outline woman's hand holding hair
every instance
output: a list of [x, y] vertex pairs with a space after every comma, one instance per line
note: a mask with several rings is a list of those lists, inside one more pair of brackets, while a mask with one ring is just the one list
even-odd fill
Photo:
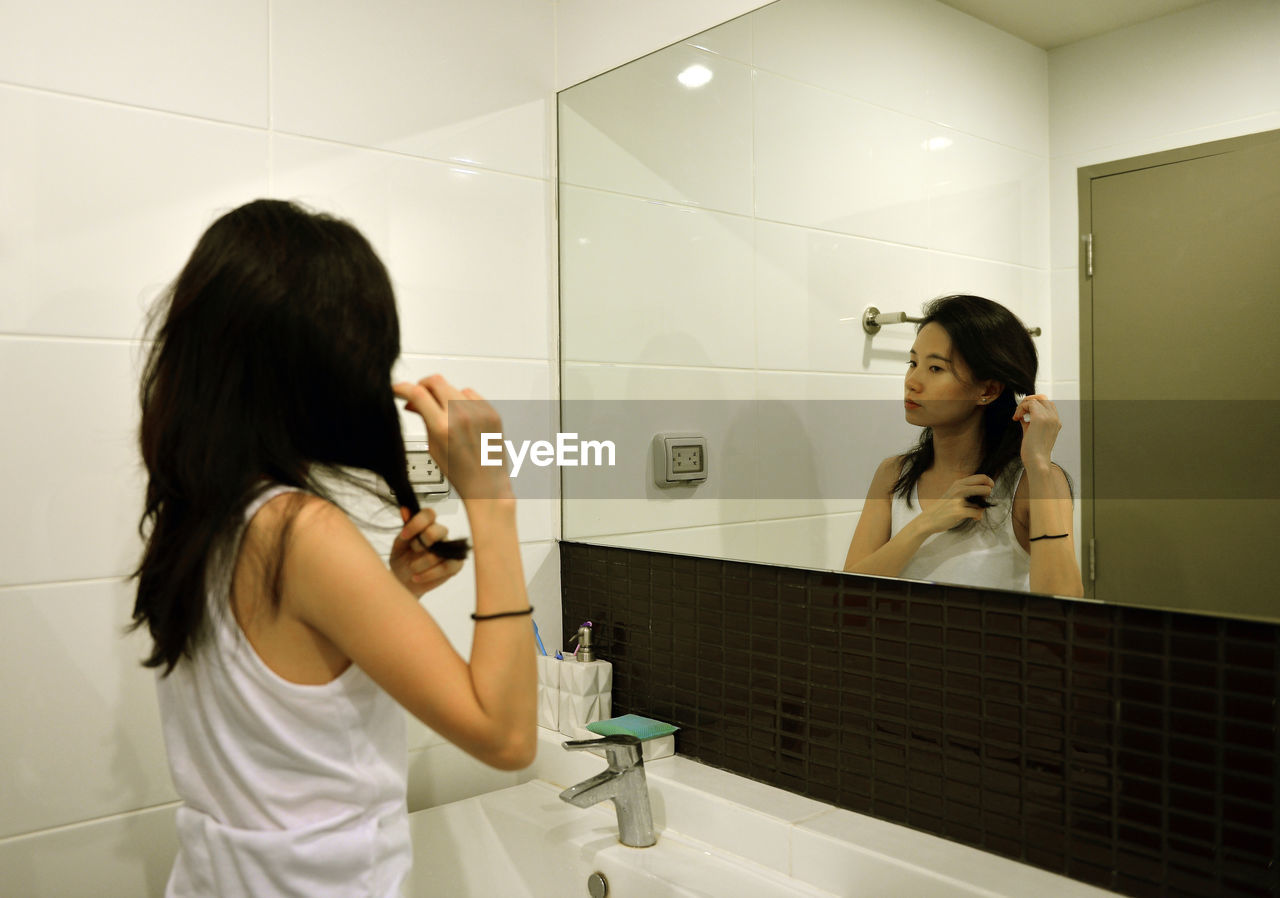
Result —
[[1031, 470], [1036, 468], [1045, 469], [1050, 465], [1052, 451], [1061, 428], [1061, 422], [1055, 406], [1044, 393], [1024, 397], [1016, 408], [1013, 418], [1021, 423], [1022, 433], [1021, 459], [1025, 468]]
[[502, 432], [502, 423], [499, 415], [480, 394], [470, 389], [459, 390], [437, 373], [416, 383], [397, 383], [393, 388], [397, 396], [407, 401], [409, 410], [419, 413], [427, 427], [429, 452], [462, 499], [511, 499], [513, 495], [505, 464], [482, 465], [481, 434]]
[[431, 553], [430, 546], [447, 538], [447, 528], [436, 522], [436, 515], [433, 509], [425, 508], [410, 518], [408, 509], [401, 507], [401, 515], [406, 524], [393, 543], [390, 555], [390, 568], [397, 578], [415, 597], [419, 597], [442, 584], [461, 570], [463, 562], [459, 560], [443, 560]]
[[933, 502], [929, 509], [923, 510], [916, 520], [919, 526], [928, 534], [944, 532], [951, 529], [965, 520], [981, 520], [984, 509], [967, 503], [968, 496], [988, 497], [994, 489], [994, 481], [986, 475], [976, 474], [955, 481], [939, 499]]

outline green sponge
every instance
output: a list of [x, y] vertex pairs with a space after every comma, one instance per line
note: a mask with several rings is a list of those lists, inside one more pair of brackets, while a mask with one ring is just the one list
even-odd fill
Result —
[[677, 731], [678, 727], [633, 714], [629, 714], [605, 720], [589, 723], [585, 727], [592, 732], [602, 736], [625, 734], [633, 735], [643, 741], [669, 735]]

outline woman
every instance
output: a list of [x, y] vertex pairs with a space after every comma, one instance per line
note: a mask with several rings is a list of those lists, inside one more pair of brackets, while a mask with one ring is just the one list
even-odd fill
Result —
[[[530, 764], [536, 743], [533, 642], [509, 481], [503, 468], [480, 466], [480, 433], [502, 429], [496, 413], [478, 395], [437, 377], [391, 387], [391, 370], [399, 351], [398, 319], [388, 275], [364, 237], [344, 222], [278, 201], [259, 200], [225, 214], [203, 235], [158, 313], [160, 325], [142, 382], [141, 446], [148, 479], [134, 626], [148, 626], [155, 646], [145, 665], [156, 668], [161, 717], [173, 781], [183, 802], [176, 815], [180, 848], [168, 885], [167, 896], [396, 896], [412, 862], [406, 807], [405, 709], [471, 754], [496, 767], [513, 770]], [[395, 395], [425, 420], [433, 456], [464, 502], [474, 545], [477, 620], [470, 661], [460, 657], [417, 598], [456, 573], [461, 564], [440, 547], [446, 530], [418, 506], [410, 485]], [[351, 468], [378, 474], [397, 500], [404, 525], [393, 543], [388, 566], [325, 489]]]
[[1035, 347], [1021, 322], [1003, 306], [978, 296], [953, 295], [928, 303], [908, 360], [904, 401], [907, 422], [923, 427], [918, 444], [906, 454], [885, 459], [875, 474], [846, 558], [845, 571], [1075, 596], [1084, 595], [1075, 555], [1070, 484], [1063, 470], [1051, 461], [1051, 453], [1061, 425], [1054, 405], [1042, 394], [1033, 393], [1038, 362]]

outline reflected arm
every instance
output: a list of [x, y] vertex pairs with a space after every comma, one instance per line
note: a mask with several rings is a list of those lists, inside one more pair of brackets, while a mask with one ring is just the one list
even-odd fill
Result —
[[1027, 489], [1028, 517], [1028, 533], [1031, 538], [1044, 535], [1066, 534], [1065, 538], [1040, 539], [1028, 542], [1030, 557], [1030, 588], [1032, 592], [1079, 597], [1084, 594], [1081, 572], [1076, 559], [1073, 529], [1073, 509], [1065, 473], [1053, 463], [1028, 467], [1019, 493]]
[[884, 576], [898, 576], [930, 534], [918, 524], [919, 516], [891, 538], [892, 487], [898, 476], [900, 459], [893, 456], [883, 461], [875, 473], [846, 557], [843, 570], [848, 572]]

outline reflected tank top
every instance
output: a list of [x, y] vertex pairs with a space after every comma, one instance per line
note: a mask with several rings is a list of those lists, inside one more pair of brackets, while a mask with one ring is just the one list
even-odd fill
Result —
[[[898, 576], [905, 578], [972, 586], [1024, 591], [1030, 590], [1030, 555], [1019, 543], [1013, 529], [1012, 503], [1022, 476], [1021, 466], [1008, 491], [999, 484], [989, 500], [994, 503], [975, 526], [965, 532], [948, 531], [931, 535], [921, 546]], [[912, 487], [910, 508], [904, 498], [895, 494], [892, 501], [891, 520], [891, 536], [895, 536], [921, 511], [916, 489]]]

